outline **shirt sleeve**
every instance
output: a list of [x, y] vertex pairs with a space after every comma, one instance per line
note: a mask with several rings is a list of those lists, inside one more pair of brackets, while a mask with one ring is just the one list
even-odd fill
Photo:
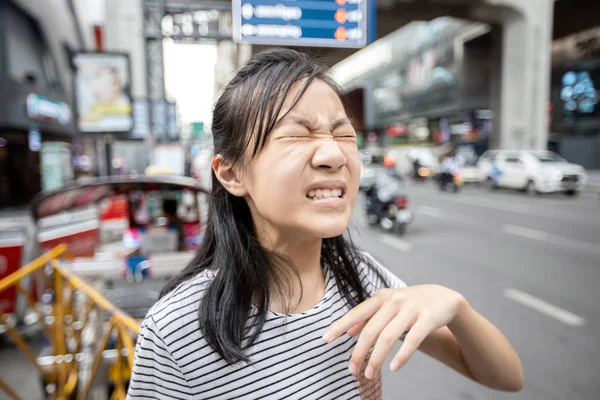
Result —
[[141, 326], [136, 345], [133, 368], [127, 395], [127, 399], [191, 399], [189, 386], [182, 371], [162, 337], [161, 333], [150, 312], [143, 322]]
[[387, 268], [374, 259], [372, 255], [366, 252], [360, 252], [364, 260], [364, 266], [361, 273], [365, 275], [366, 281], [365, 287], [370, 297], [373, 296], [380, 290], [386, 288], [403, 288], [407, 287], [406, 283], [398, 277]]

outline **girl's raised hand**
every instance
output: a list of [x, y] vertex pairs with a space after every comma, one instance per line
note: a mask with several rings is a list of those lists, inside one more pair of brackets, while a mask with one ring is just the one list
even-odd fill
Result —
[[377, 343], [371, 354], [365, 373], [365, 378], [372, 379], [380, 369], [395, 342], [401, 338], [405, 332], [409, 330], [400, 349], [394, 358], [390, 366], [394, 372], [402, 368], [429, 334], [437, 329], [447, 325], [454, 320], [462, 305], [466, 304], [464, 297], [458, 293], [445, 287], [437, 285], [421, 285], [398, 289], [382, 289], [374, 296], [359, 304], [330, 326], [322, 339], [329, 344], [346, 332], [351, 336], [360, 335], [350, 360], [349, 371], [353, 374], [357, 374], [374, 344]]

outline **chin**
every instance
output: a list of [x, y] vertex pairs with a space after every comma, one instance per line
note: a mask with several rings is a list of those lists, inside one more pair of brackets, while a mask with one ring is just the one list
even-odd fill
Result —
[[349, 222], [348, 220], [338, 221], [326, 221], [322, 220], [317, 224], [320, 224], [311, 226], [309, 231], [316, 237], [323, 239], [336, 237], [342, 235], [347, 230]]

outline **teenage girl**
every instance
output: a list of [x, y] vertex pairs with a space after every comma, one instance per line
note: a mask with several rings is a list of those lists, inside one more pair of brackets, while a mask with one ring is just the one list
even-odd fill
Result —
[[[477, 312], [460, 293], [438, 285], [406, 286], [403, 281], [344, 238], [357, 196], [361, 168], [355, 131], [347, 115], [338, 88], [320, 64], [294, 50], [276, 49], [255, 55], [233, 78], [217, 101], [213, 116], [214, 157], [208, 219], [203, 244], [195, 258], [164, 290], [162, 297], [151, 309], [142, 324], [127, 398], [234, 399], [382, 399], [380, 371], [396, 340], [404, 342], [388, 368], [398, 372], [418, 349], [478, 383], [500, 390], [517, 391], [524, 386], [520, 357], [500, 331]], [[400, 262], [393, 269], [409, 268]]]

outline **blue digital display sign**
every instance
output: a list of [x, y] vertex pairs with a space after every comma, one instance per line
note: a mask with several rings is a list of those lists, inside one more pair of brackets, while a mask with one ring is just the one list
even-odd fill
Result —
[[233, 37], [236, 42], [269, 45], [286, 45], [332, 47], [344, 47], [357, 48], [364, 47], [368, 41], [368, 26], [369, 8], [367, 2], [371, 0], [233, 0], [232, 14], [233, 18]]

